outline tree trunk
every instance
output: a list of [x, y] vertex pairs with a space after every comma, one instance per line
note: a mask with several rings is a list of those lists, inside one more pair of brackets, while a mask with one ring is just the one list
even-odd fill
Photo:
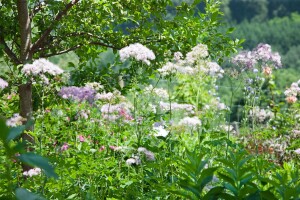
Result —
[[[29, 14], [28, 8], [28, 4], [27, 0], [17, 0], [18, 19], [19, 23], [20, 31], [20, 37], [21, 41], [20, 46], [20, 60], [22, 64], [26, 64], [32, 60], [31, 45], [31, 20]], [[31, 120], [32, 116], [33, 107], [32, 102], [32, 83], [28, 82], [19, 86], [20, 110], [20, 115], [27, 119], [25, 123], [30, 120]], [[27, 148], [28, 151], [33, 151], [32, 145], [35, 142], [33, 137], [29, 134], [23, 133], [21, 138], [28, 143]], [[23, 171], [27, 171], [33, 167], [23, 164]], [[33, 126], [29, 126], [26, 130], [33, 131]]]

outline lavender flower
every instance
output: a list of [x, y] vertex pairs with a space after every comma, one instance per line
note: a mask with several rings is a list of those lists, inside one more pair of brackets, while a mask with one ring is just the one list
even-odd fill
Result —
[[274, 64], [275, 66], [275, 68], [280, 67], [282, 66], [281, 59], [281, 58], [278, 52], [272, 53], [271, 48], [271, 46], [267, 44], [264, 44], [260, 43], [256, 48], [251, 51], [244, 51], [240, 53], [233, 58], [232, 62], [237, 65], [241, 65], [245, 67], [247, 69], [253, 69], [253, 68], [258, 62], [267, 63], [269, 62]]
[[79, 87], [71, 86], [69, 87], [62, 87], [58, 95], [65, 99], [71, 99], [79, 101], [84, 101], [86, 100], [90, 102], [91, 104], [94, 100], [96, 91], [93, 89], [89, 87]]
[[150, 151], [143, 147], [139, 147], [138, 150], [138, 152], [143, 153], [145, 155], [146, 159], [146, 160], [150, 161], [154, 161], [155, 160], [155, 156], [153, 152]]
[[131, 57], [139, 61], [141, 61], [147, 64], [148, 65], [150, 65], [150, 61], [148, 60], [154, 60], [155, 58], [155, 54], [151, 50], [139, 43], [134, 43], [136, 44], [131, 44], [128, 46], [121, 49], [119, 53], [120, 55], [120, 60], [123, 61]]
[[8, 83], [4, 80], [1, 78], [0, 79], [0, 88], [3, 89], [7, 87], [8, 85]]

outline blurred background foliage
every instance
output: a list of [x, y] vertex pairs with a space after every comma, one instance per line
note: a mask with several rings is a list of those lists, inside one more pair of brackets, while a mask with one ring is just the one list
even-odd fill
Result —
[[[238, 39], [246, 41], [242, 45], [243, 50], [251, 50], [260, 43], [266, 43], [272, 46], [273, 51], [278, 51], [282, 58], [283, 68], [274, 72], [276, 87], [279, 91], [283, 91], [293, 82], [299, 80], [300, 68], [300, 39], [299, 35], [300, 29], [300, 0], [221, 0], [221, 9], [223, 13], [223, 26], [219, 26], [219, 33], [226, 33], [230, 27], [234, 27], [234, 31], [230, 35], [232, 40]], [[105, 87], [112, 88], [118, 87], [115, 80], [118, 79], [120, 74], [114, 73], [128, 67], [130, 63], [121, 64], [116, 62], [116, 54], [111, 50], [102, 53], [96, 58], [84, 63], [84, 67], [80, 66], [80, 61], [76, 54], [72, 52], [62, 55], [52, 57], [50, 60], [65, 69], [71, 71], [72, 80], [70, 84], [77, 85], [84, 82], [91, 82], [95, 81], [100, 82], [105, 79], [107, 84], [111, 78], [111, 84]], [[219, 95], [224, 102], [228, 104], [232, 90], [229, 79], [225, 76], [219, 83]], [[243, 101], [240, 97], [243, 96], [241, 87], [235, 93], [233, 101], [235, 107], [239, 107]], [[191, 4], [196, 2], [193, 0], [172, 0], [175, 7], [184, 3]], [[167, 12], [166, 19], [171, 18], [175, 16], [176, 10], [172, 7], [167, 7]], [[0, 74], [9, 69], [3, 59], [0, 57]], [[200, 0], [197, 8], [200, 12], [204, 11], [205, 4]], [[223, 67], [229, 69], [230, 63], [225, 61], [224, 63], [218, 63]], [[126, 79], [125, 75], [122, 79]]]

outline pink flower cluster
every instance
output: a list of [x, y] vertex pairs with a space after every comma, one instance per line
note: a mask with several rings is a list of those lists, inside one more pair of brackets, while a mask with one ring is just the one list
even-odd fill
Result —
[[0, 88], [3, 89], [7, 87], [8, 85], [8, 83], [4, 80], [1, 78], [0, 79]]
[[282, 66], [281, 59], [281, 58], [278, 52], [272, 53], [271, 46], [267, 44], [263, 44], [261, 42], [258, 46], [251, 51], [244, 51], [235, 56], [232, 61], [234, 64], [243, 66], [247, 69], [253, 69], [257, 63], [261, 63], [264, 65], [268, 64], [266, 63], [271, 63], [277, 68]]
[[300, 94], [300, 90], [299, 83], [300, 85], [300, 80], [297, 82], [292, 83], [290, 88], [286, 89], [287, 90], [283, 93], [285, 94], [287, 103], [292, 104], [296, 102], [297, 100], [297, 95], [299, 95]]

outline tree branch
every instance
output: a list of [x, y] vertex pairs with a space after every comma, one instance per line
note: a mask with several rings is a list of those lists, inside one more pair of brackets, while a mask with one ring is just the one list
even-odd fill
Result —
[[33, 45], [31, 50], [33, 51], [31, 52], [36, 52], [36, 48], [37, 49], [42, 45], [44, 41], [49, 35], [53, 29], [56, 23], [61, 20], [74, 5], [80, 1], [78, 0], [71, 0], [71, 2], [66, 5], [64, 10], [60, 11], [55, 18], [51, 24], [44, 32], [41, 36]]
[[42, 55], [42, 57], [47, 58], [53, 56], [59, 55], [70, 52], [71, 51], [81, 48], [87, 45], [97, 45], [106, 47], [118, 50], [122, 49], [121, 48], [115, 47], [111, 45], [108, 45], [104, 43], [100, 42], [90, 42], [86, 44], [79, 44], [64, 50], [58, 52]]
[[1, 43], [4, 47], [4, 51], [11, 60], [14, 63], [18, 65], [19, 64], [21, 64], [21, 62], [17, 57], [15, 53], [9, 48], [4, 39], [1, 35], [0, 37], [0, 45]]

